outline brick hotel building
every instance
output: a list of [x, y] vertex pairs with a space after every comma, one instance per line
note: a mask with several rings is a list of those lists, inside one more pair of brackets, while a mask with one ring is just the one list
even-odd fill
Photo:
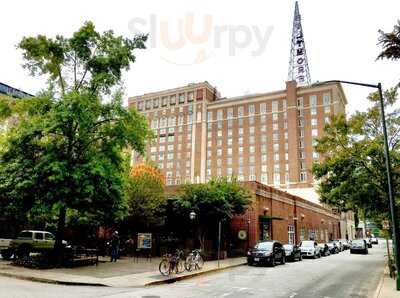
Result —
[[[313, 179], [310, 170], [313, 162], [321, 158], [313, 149], [314, 140], [322, 135], [325, 123], [331, 120], [329, 116], [345, 112], [346, 98], [340, 84], [333, 84], [315, 87], [297, 87], [295, 81], [286, 82], [286, 90], [227, 98], [221, 97], [217, 90], [207, 82], [193, 84], [183, 87], [131, 97], [129, 101], [129, 106], [134, 106], [147, 117], [156, 137], [147, 149], [147, 156], [162, 169], [166, 177], [166, 185], [180, 184], [184, 182], [201, 183], [214, 176], [237, 176], [240, 181], [258, 181], [267, 185], [285, 189], [312, 187]], [[142, 157], [135, 155], [133, 161], [140, 162]]]
[[[325, 123], [329, 122], [332, 115], [345, 113], [346, 97], [340, 84], [333, 83], [328, 85], [298, 87], [295, 81], [288, 81], [284, 90], [228, 98], [222, 97], [217, 90], [207, 82], [192, 84], [182, 87], [136, 96], [129, 98], [129, 106], [134, 106], [147, 117], [156, 137], [148, 146], [146, 155], [164, 172], [167, 186], [178, 185], [186, 182], [201, 183], [215, 176], [235, 176], [253, 191], [253, 204], [244, 216], [236, 217], [232, 222], [232, 231], [237, 232], [244, 229], [249, 235], [249, 243], [253, 244], [260, 240], [273, 238], [286, 242], [297, 242], [310, 237], [323, 241], [341, 236], [339, 217], [330, 208], [319, 203], [313, 187], [314, 182], [311, 172], [312, 163], [321, 158], [313, 149], [315, 139], [322, 136]], [[132, 164], [143, 162], [143, 157], [132, 152]]]

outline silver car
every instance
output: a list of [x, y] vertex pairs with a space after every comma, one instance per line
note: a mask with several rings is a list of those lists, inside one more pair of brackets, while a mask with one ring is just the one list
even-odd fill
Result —
[[350, 252], [351, 254], [358, 253], [368, 254], [368, 248], [367, 243], [365, 239], [356, 239], [351, 242]]
[[311, 257], [315, 259], [321, 257], [321, 248], [319, 247], [317, 242], [313, 240], [305, 240], [301, 242], [299, 246], [303, 257]]

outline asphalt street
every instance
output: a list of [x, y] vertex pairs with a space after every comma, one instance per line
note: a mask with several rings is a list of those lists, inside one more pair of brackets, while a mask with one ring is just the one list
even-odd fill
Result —
[[315, 260], [309, 259], [298, 262], [279, 265], [274, 268], [264, 267], [253, 267], [243, 266], [174, 283], [146, 288], [117, 288], [95, 287], [66, 286], [33, 282], [3, 277], [0, 277], [0, 297], [38, 297], [42, 298], [53, 297], [61, 298], [66, 297], [102, 297], [125, 298], [192, 297], [278, 297], [298, 298], [303, 297], [343, 298], [370, 297], [374, 292], [379, 282], [383, 272], [385, 248], [382, 243], [369, 250], [369, 255], [350, 255], [349, 251]]

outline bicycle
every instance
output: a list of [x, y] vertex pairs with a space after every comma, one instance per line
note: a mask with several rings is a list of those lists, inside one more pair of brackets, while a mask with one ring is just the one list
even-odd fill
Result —
[[187, 271], [198, 270], [202, 269], [203, 265], [204, 265], [204, 261], [200, 253], [202, 251], [198, 249], [194, 249], [186, 258], [185, 263], [185, 267]]
[[181, 250], [175, 250], [177, 251], [173, 254], [165, 254], [162, 259], [159, 265], [159, 269], [160, 273], [164, 276], [168, 276], [172, 274], [173, 273], [177, 274], [182, 273], [185, 269], [185, 267], [183, 263], [183, 251]]

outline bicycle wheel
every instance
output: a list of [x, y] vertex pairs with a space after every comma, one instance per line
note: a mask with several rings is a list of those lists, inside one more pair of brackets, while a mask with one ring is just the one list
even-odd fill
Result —
[[185, 265], [183, 260], [179, 259], [175, 265], [176, 267], [175, 269], [176, 273], [181, 273], [185, 271]]
[[187, 271], [192, 271], [194, 267], [193, 256], [194, 255], [188, 255], [186, 258], [185, 263], [185, 267]]
[[170, 264], [168, 260], [164, 259], [160, 262], [159, 267], [159, 269], [160, 273], [164, 276], [168, 276], [170, 273]]
[[199, 253], [196, 257], [196, 262], [195, 260], [196, 266], [198, 269], [202, 269], [202, 268], [204, 265], [204, 261], [200, 254]]

